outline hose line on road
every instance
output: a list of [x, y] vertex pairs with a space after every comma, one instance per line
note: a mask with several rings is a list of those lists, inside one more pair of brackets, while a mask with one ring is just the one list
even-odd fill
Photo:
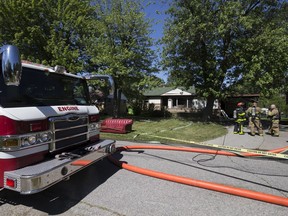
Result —
[[[183, 184], [202, 188], [216, 191], [229, 194], [243, 197], [265, 202], [279, 205], [288, 207], [288, 198], [260, 192], [239, 188], [234, 187], [226, 185], [194, 179], [175, 175], [168, 174], [161, 172], [155, 171], [134, 166], [122, 161], [117, 160], [112, 156], [108, 156], [109, 160], [118, 166], [124, 169], [141, 174], [161, 179]], [[234, 153], [221, 150], [216, 150], [196, 148], [183, 147], [163, 146], [154, 146], [137, 145], [133, 146], [128, 146], [118, 147], [117, 152], [139, 149], [169, 150], [176, 151], [194, 152], [203, 153], [222, 155], [229, 156], [239, 156], [239, 154]], [[260, 156], [254, 153], [245, 153], [241, 156], [249, 157]], [[271, 152], [281, 152], [284, 148], [268, 151]]]
[[[159, 135], [145, 134], [148, 136], [161, 139], [166, 139], [171, 141], [180, 142], [189, 143], [193, 145], [197, 145], [197, 146], [205, 148], [209, 148], [225, 150], [231, 152], [241, 152], [238, 154], [245, 156], [246, 154], [249, 156], [255, 155], [256, 156], [261, 156], [275, 158], [288, 159], [288, 155], [282, 153], [288, 150], [288, 147], [274, 150], [272, 151], [264, 151], [256, 149], [247, 149], [240, 147], [236, 147], [224, 145], [211, 144], [205, 143], [201, 143], [193, 141], [178, 139], [169, 137], [157, 136]], [[138, 134], [137, 136], [141, 135], [142, 134]]]

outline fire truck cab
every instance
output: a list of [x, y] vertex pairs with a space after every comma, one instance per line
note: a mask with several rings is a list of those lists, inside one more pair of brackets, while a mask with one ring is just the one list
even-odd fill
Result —
[[91, 102], [86, 78], [68, 73], [60, 66], [50, 67], [23, 61], [21, 62], [18, 48], [11, 45], [6, 45], [0, 48], [0, 187], [16, 191], [22, 194], [31, 194], [39, 192], [51, 186], [112, 153], [115, 152], [115, 140], [100, 140], [100, 121], [99, 110]]

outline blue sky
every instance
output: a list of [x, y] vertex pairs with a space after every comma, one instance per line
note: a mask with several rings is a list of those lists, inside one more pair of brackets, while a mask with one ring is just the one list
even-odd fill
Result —
[[[152, 31], [151, 37], [156, 41], [162, 38], [163, 32], [164, 22], [167, 15], [165, 15], [165, 11], [169, 8], [169, 0], [145, 0], [144, 3], [145, 5], [150, 4], [145, 8], [144, 12], [145, 12], [147, 17], [151, 19], [152, 19], [152, 27], [153, 33]], [[167, 74], [164, 72], [160, 72], [159, 74], [155, 74], [166, 82], [167, 80]], [[162, 47], [155, 46], [154, 49], [160, 48]]]

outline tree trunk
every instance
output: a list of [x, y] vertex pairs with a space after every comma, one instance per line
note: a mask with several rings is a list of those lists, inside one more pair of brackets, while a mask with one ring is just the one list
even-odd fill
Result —
[[117, 106], [118, 96], [117, 91], [118, 93], [117, 85], [115, 83], [114, 93], [113, 91], [112, 106], [113, 111], [112, 109], [113, 118], [117, 118], [118, 117]]
[[208, 96], [207, 101], [206, 107], [204, 109], [202, 118], [203, 122], [207, 122], [210, 121], [211, 118], [213, 113], [213, 109], [215, 98], [211, 96]]
[[121, 100], [122, 90], [123, 89], [119, 88], [117, 93], [118, 93], [117, 97], [116, 108], [116, 114], [118, 118], [120, 116], [120, 112]]

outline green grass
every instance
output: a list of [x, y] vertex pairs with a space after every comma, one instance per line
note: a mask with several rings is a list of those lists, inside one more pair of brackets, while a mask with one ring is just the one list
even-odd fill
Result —
[[150, 142], [155, 141], [163, 143], [188, 143], [189, 141], [196, 142], [202, 142], [216, 138], [224, 135], [227, 133], [227, 129], [222, 125], [214, 123], [207, 123], [195, 122], [184, 120], [170, 118], [172, 119], [160, 119], [138, 120], [134, 120], [132, 128], [132, 132], [125, 134], [101, 133], [101, 139], [110, 139], [131, 141], [146, 142]]

